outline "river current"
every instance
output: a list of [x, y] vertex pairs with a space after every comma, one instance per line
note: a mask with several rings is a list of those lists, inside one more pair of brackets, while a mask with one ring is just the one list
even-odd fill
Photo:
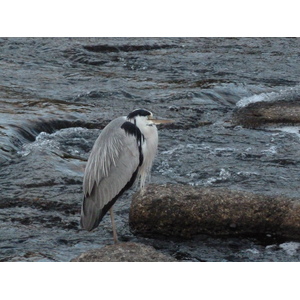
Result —
[[[124, 115], [137, 108], [149, 108], [157, 117], [175, 119], [174, 125], [159, 128], [159, 150], [153, 166], [151, 181], [155, 183], [182, 183], [197, 186], [222, 187], [272, 195], [283, 195], [293, 198], [299, 198], [300, 176], [300, 136], [298, 127], [251, 129], [231, 125], [231, 113], [239, 106], [254, 98], [276, 97], [289, 89], [299, 94], [300, 62], [300, 39], [286, 38], [1, 38], [0, 43], [0, 261], [68, 261], [84, 251], [112, 243], [110, 217], [105, 217], [97, 230], [88, 233], [80, 229], [79, 220], [82, 197], [82, 180], [85, 164], [94, 142], [104, 126], [113, 118]], [[221, 238], [201, 236], [189, 241], [152, 239], [134, 236], [128, 226], [128, 214], [133, 191], [128, 192], [116, 203], [115, 214], [120, 240], [146, 243], [179, 259], [190, 261], [300, 261], [300, 245], [298, 241], [277, 240], [269, 236], [262, 238], [249, 237]]]

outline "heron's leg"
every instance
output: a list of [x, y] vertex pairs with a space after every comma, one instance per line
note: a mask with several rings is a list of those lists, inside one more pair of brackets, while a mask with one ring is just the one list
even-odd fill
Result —
[[112, 226], [113, 232], [113, 237], [115, 244], [118, 243], [118, 239], [114, 220], [113, 208], [111, 206], [110, 210], [110, 214]]

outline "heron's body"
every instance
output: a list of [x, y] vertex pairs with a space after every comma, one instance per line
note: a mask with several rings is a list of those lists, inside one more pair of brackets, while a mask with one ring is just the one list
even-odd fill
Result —
[[[95, 142], [87, 163], [84, 176], [83, 185], [84, 198], [81, 213], [81, 226], [86, 230], [90, 231], [97, 227], [105, 214], [110, 210], [118, 198], [123, 194], [125, 190], [129, 189], [137, 179], [140, 179], [141, 189], [144, 187], [146, 178], [149, 173], [157, 150], [158, 140], [158, 133], [151, 113], [146, 110], [135, 110], [126, 117], [119, 117], [110, 122], [103, 130]], [[114, 236], [116, 242], [116, 234], [113, 222]]]

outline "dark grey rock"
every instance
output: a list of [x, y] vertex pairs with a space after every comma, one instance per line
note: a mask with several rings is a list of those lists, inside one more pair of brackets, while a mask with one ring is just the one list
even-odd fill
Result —
[[129, 222], [132, 231], [136, 234], [147, 236], [153, 236], [158, 235], [174, 237], [191, 238], [196, 235], [201, 234], [215, 235], [219, 236], [230, 235], [235, 236], [239, 235], [256, 236], [268, 234], [272, 234], [287, 238], [300, 239], [300, 201], [283, 197], [274, 197], [246, 192], [214, 188], [206, 188], [194, 187], [187, 185], [149, 185], [143, 195], [137, 192], [133, 198], [130, 211]]
[[174, 262], [178, 260], [157, 251], [153, 247], [137, 243], [128, 242], [126, 243], [120, 243], [112, 245], [108, 245], [102, 248], [86, 252], [71, 260], [71, 262]]

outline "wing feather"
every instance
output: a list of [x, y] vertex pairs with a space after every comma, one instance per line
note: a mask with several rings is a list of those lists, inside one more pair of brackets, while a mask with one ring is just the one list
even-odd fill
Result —
[[95, 142], [86, 166], [83, 184], [84, 199], [81, 214], [81, 224], [84, 229], [91, 230], [98, 226], [99, 223], [105, 214], [124, 190], [130, 187], [137, 176], [140, 160], [139, 148], [135, 136], [127, 133], [121, 127], [125, 121], [125, 117], [120, 117], [109, 123], [103, 130]]

